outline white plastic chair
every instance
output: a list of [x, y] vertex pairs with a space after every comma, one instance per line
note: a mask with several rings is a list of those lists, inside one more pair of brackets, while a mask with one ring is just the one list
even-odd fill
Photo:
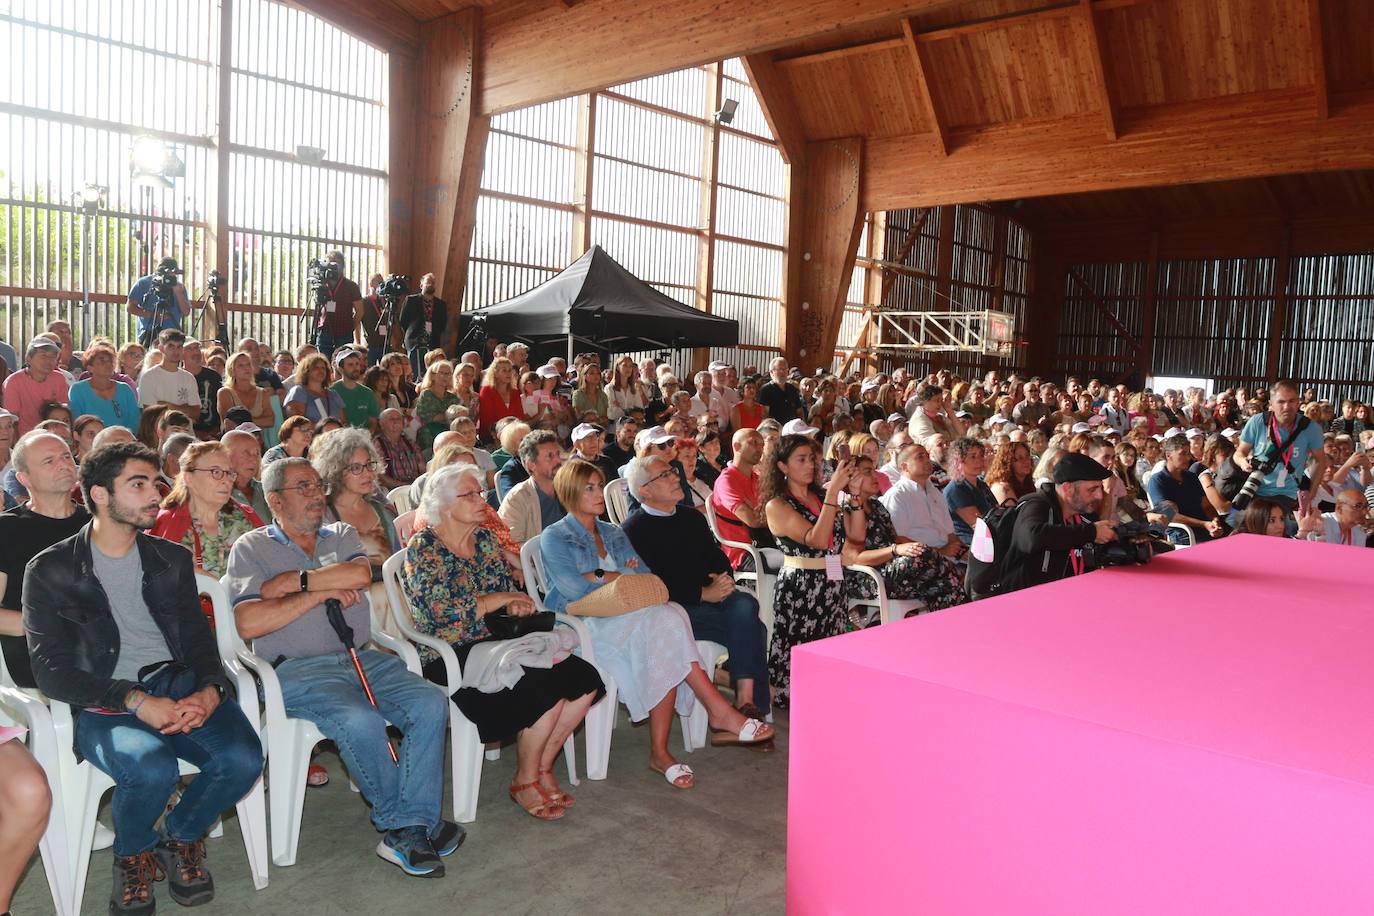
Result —
[[604, 494], [607, 516], [611, 523], [617, 525], [621, 525], [629, 513], [628, 484], [624, 478], [614, 478], [605, 485]]
[[[454, 811], [454, 819], [465, 824], [475, 820], [483, 760], [483, 745], [476, 726], [464, 716], [455, 703], [450, 699], [450, 725]], [[444, 663], [449, 692], [455, 689], [462, 679], [461, 667], [451, 646], [443, 640], [417, 632], [400, 584], [406, 553], [402, 550], [392, 555], [383, 565], [383, 575], [393, 618], [401, 634], [412, 643], [432, 648]], [[570, 734], [563, 746], [570, 784], [578, 785], [574, 740]]]
[[845, 570], [868, 577], [874, 583], [876, 591], [874, 598], [848, 598], [848, 608], [865, 607], [870, 609], [867, 619], [870, 623], [875, 615], [879, 617], [881, 624], [886, 625], [895, 620], [903, 619], [910, 612], [926, 608], [925, 602], [919, 599], [892, 599], [887, 595], [883, 578], [880, 572], [871, 567], [853, 564], [844, 566]]
[[[312, 751], [325, 737], [313, 722], [286, 715], [280, 683], [272, 666], [249, 649], [237, 632], [232, 611], [227, 611], [224, 623], [217, 626], [216, 632], [231, 643], [235, 659], [254, 674], [261, 687], [263, 701], [260, 720], [260, 736], [267, 759], [266, 771], [272, 787], [270, 799], [271, 862], [282, 867], [295, 865], [306, 789], [306, 779]], [[418, 675], [420, 668], [418, 653], [410, 643], [374, 629], [371, 638], [381, 647], [395, 652], [406, 663], [407, 668]]]
[[706, 517], [711, 531], [721, 545], [745, 551], [752, 558], [753, 570], [737, 571], [734, 575], [737, 582], [752, 582], [754, 591], [760, 606], [760, 617], [766, 626], [765, 647], [770, 645], [775, 623], [774, 600], [774, 589], [776, 581], [776, 575], [768, 573], [760, 550], [751, 543], [726, 539], [721, 536], [716, 511], [712, 500], [706, 500]]
[[1185, 536], [1185, 543], [1174, 543], [1175, 549], [1181, 549], [1197, 545], [1195, 534], [1191, 527], [1185, 524], [1176, 522], [1168, 523], [1167, 529], [1182, 531]]
[[[71, 751], [74, 725], [69, 705], [55, 702], [50, 708], [55, 733], [60, 744], [59, 757], [71, 884], [68, 896], [73, 913], [80, 913], [91, 856], [96, 818], [101, 798], [114, 786], [114, 780], [87, 761], [78, 762]], [[241, 832], [255, 889], [261, 890], [268, 885], [267, 838], [263, 779], [261, 774], [253, 787], [236, 805]], [[225, 590], [216, 579], [197, 572], [197, 589], [210, 597], [215, 614], [217, 646], [226, 669], [235, 679], [239, 694], [238, 701], [250, 723], [257, 724], [258, 710], [255, 689], [236, 658], [226, 657], [223, 630], [232, 628], [233, 619]], [[182, 776], [198, 773], [198, 769], [186, 761], [178, 761]], [[210, 833], [211, 838], [223, 835], [222, 824], [216, 824]]]
[[[614, 727], [618, 688], [609, 673], [597, 665], [607, 692], [606, 697], [592, 707], [585, 720], [586, 769], [588, 779], [605, 779], [608, 766], [611, 732]], [[539, 611], [544, 611], [543, 596], [548, 590], [547, 579], [538, 538], [533, 538], [522, 545], [521, 558], [526, 590]], [[705, 736], [708, 725], [705, 707], [698, 700], [690, 716], [680, 718], [682, 727], [684, 748], [688, 752], [705, 745]], [[589, 630], [580, 618], [560, 612], [556, 614], [558, 621], [573, 627], [578, 633], [581, 644], [579, 651], [585, 660], [595, 665], [595, 657]], [[708, 641], [697, 641], [695, 646], [709, 680], [716, 660], [726, 653], [722, 645]], [[667, 605], [680, 613], [690, 632], [690, 621], [681, 605], [671, 602]], [[689, 689], [683, 684], [676, 689]]]
[[14, 723], [28, 728], [27, 748], [44, 771], [49, 785], [52, 801], [48, 825], [39, 843], [39, 850], [55, 911], [60, 916], [75, 916], [79, 912], [69, 897], [72, 891], [70, 853], [61, 777], [61, 760], [64, 754], [70, 757], [70, 749], [64, 751], [60, 746], [48, 705], [35, 691], [20, 688], [14, 684], [0, 654], [0, 710], [13, 719]]
[[414, 507], [410, 497], [410, 485], [403, 485], [392, 489], [388, 494], [388, 499], [398, 515], [404, 514], [410, 511]]

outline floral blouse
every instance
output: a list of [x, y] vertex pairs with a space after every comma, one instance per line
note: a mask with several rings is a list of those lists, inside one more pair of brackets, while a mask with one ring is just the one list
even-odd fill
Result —
[[[459, 645], [489, 637], [485, 624], [476, 611], [478, 595], [515, 590], [497, 538], [482, 528], [474, 530], [475, 552], [472, 558], [459, 557], [446, 546], [433, 528], [424, 528], [412, 536], [407, 545], [403, 584], [417, 631]], [[419, 646], [421, 657], [427, 663], [439, 657], [431, 648]]]
[[198, 568], [214, 576], [223, 576], [227, 571], [228, 556], [233, 545], [240, 536], [256, 527], [246, 514], [236, 508], [231, 502], [220, 511], [218, 522], [218, 534], [208, 534], [195, 522], [188, 528], [180, 543], [191, 551], [198, 561]]

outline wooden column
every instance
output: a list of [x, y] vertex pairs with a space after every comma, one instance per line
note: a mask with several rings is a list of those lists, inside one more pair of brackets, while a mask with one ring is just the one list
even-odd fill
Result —
[[1160, 239], [1158, 230], [1152, 230], [1148, 255], [1144, 295], [1140, 349], [1137, 355], [1136, 370], [1139, 376], [1139, 384], [1133, 387], [1138, 389], [1144, 386], [1153, 369], [1153, 353], [1155, 333], [1159, 267], [1159, 243]]
[[1292, 230], [1291, 223], [1285, 219], [1280, 234], [1274, 286], [1274, 305], [1269, 332], [1266, 360], [1266, 380], [1271, 385], [1280, 377], [1279, 368], [1279, 355], [1280, 345], [1286, 327], [1289, 302], [1289, 294], [1292, 240]]
[[[215, 192], [212, 209], [207, 218], [206, 258], [210, 262], [203, 267], [207, 277], [210, 270], [218, 270], [232, 282], [238, 278], [232, 266], [230, 238], [228, 233], [231, 123], [233, 0], [221, 0], [219, 30], [219, 49], [216, 72], [218, 87], [217, 127], [213, 138], [213, 155], [211, 159]], [[208, 308], [201, 327], [190, 329], [192, 334], [207, 340], [215, 334], [217, 319]], [[227, 312], [231, 300], [242, 293], [230, 285], [223, 290], [223, 309]], [[232, 345], [235, 330], [231, 327], [230, 333]]]
[[413, 269], [413, 229], [412, 225], [415, 182], [416, 119], [417, 111], [417, 59], [414, 51], [392, 50], [388, 56], [388, 89], [387, 112], [390, 124], [388, 180], [389, 195], [383, 273], [411, 273]]
[[[413, 157], [414, 175], [410, 209], [410, 274], [414, 277], [429, 272], [435, 273], [440, 297], [445, 299], [453, 316], [459, 311], [466, 288], [468, 259], [489, 119], [475, 115], [473, 99], [480, 77], [480, 9], [472, 8], [427, 23], [422, 33], [418, 61]], [[449, 350], [456, 344], [458, 321], [451, 321], [443, 343]]]
[[[884, 260], [888, 257], [887, 242], [887, 211], [874, 213], [869, 230], [869, 257], [878, 260]], [[885, 270], [869, 269], [865, 291], [865, 301], [871, 310], [882, 305], [886, 286], [884, 279]], [[877, 321], [871, 319], [863, 331], [860, 344], [872, 350], [881, 345], [881, 327]], [[870, 352], [866, 357], [863, 374], [871, 377], [881, 371], [881, 357], [875, 352]]]
[[[938, 311], [948, 311], [956, 309], [952, 299], [952, 281], [953, 255], [955, 236], [956, 206], [942, 206], [940, 210], [940, 221], [937, 253], [936, 284]], [[944, 368], [945, 360], [943, 353], [936, 352], [930, 355], [929, 371], [934, 372]]]
[[[719, 165], [720, 122], [712, 116], [703, 144], [699, 201], [699, 219], [695, 300], [695, 307], [709, 314], [713, 295], [715, 236], [717, 205], [716, 179]], [[706, 105], [707, 112], [719, 111], [723, 96], [721, 66], [717, 63], [710, 67]], [[694, 373], [705, 369], [710, 361], [708, 348], [694, 348], [692, 355], [692, 369]]]
[[579, 97], [576, 143], [574, 185], [573, 242], [572, 256], [574, 260], [587, 252], [591, 246], [591, 205], [594, 157], [593, 147], [595, 134], [596, 102], [596, 93], [588, 93]]
[[1067, 267], [1062, 250], [1037, 233], [1032, 240], [1031, 286], [1029, 295], [1025, 329], [1027, 341], [1024, 368], [1030, 373], [1052, 378], [1055, 373], [1053, 366], [1063, 308], [1063, 293], [1067, 276]]
[[791, 261], [789, 275], [795, 278], [786, 291], [782, 340], [784, 355], [805, 373], [831, 365], [865, 213], [859, 206], [863, 159], [863, 139], [848, 138], [807, 144], [803, 176], [791, 182], [788, 249]]

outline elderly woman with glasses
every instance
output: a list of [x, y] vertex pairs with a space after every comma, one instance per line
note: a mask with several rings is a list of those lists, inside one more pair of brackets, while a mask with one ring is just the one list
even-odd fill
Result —
[[191, 550], [196, 567], [218, 578], [226, 572], [229, 551], [241, 534], [265, 524], [254, 509], [230, 498], [235, 478], [228, 448], [220, 442], [194, 442], [180, 457], [180, 472], [171, 491], [164, 500], [151, 534], [179, 543]]
[[357, 529], [373, 571], [373, 582], [369, 595], [375, 626], [394, 635], [397, 631], [388, 611], [388, 604], [381, 576], [381, 564], [401, 547], [395, 524], [396, 515], [388, 505], [378, 482], [385, 466], [367, 430], [347, 427], [316, 438], [310, 449], [310, 461], [323, 480], [326, 499], [325, 522], [343, 521]]
[[[450, 464], [436, 470], [427, 484], [420, 509], [428, 524], [411, 537], [406, 547], [403, 586], [417, 631], [451, 642], [461, 665], [466, 666], [475, 647], [493, 640], [484, 616], [501, 610], [514, 618], [534, 613], [533, 602], [511, 580], [498, 539], [484, 527], [487, 507], [481, 472], [472, 464]], [[477, 726], [481, 741], [490, 742], [516, 734], [517, 768], [509, 789], [510, 798], [538, 820], [560, 819], [575, 800], [563, 791], [553, 773], [553, 764], [565, 741], [606, 690], [595, 668], [578, 656], [554, 654], [551, 665], [521, 667], [518, 681], [493, 692], [446, 683], [446, 688], [465, 716]], [[421, 646], [425, 677], [443, 685], [447, 672], [435, 651]]]

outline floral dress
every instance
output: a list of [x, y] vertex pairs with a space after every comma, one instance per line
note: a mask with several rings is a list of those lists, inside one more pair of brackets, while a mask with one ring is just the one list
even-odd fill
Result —
[[[775, 688], [773, 707], [784, 708], [789, 704], [790, 684], [790, 652], [794, 645], [845, 633], [848, 629], [847, 604], [843, 581], [829, 581], [825, 569], [806, 569], [784, 566], [778, 573], [774, 589], [775, 622], [768, 660], [771, 685]], [[824, 558], [829, 552], [838, 554], [842, 541], [833, 538], [829, 549], [811, 548], [783, 536], [776, 536], [777, 545], [784, 555], [809, 558]], [[786, 493], [782, 498], [812, 526], [817, 520], [816, 511]]]
[[[964, 603], [963, 573], [959, 565], [927, 545], [916, 557], [897, 556], [875, 568], [883, 578], [885, 590], [890, 599], [921, 599], [929, 612]], [[889, 513], [877, 499], [870, 499], [865, 506], [865, 523], [864, 550], [883, 549], [895, 543], [896, 535]], [[863, 574], [845, 571], [845, 582], [848, 595], [855, 598], [872, 599], [877, 591], [872, 579]], [[855, 507], [846, 506], [845, 514], [859, 510]]]
[[[516, 591], [496, 537], [482, 528], [474, 531], [475, 552], [472, 558], [459, 557], [444, 544], [433, 528], [423, 528], [407, 544], [402, 583], [417, 631], [452, 643], [461, 666], [473, 644], [492, 638], [483, 619], [477, 615], [477, 597], [491, 593]], [[489, 694], [473, 688], [448, 688], [463, 714], [477, 726], [482, 742], [496, 741], [534, 724], [561, 700], [573, 700], [590, 693], [604, 695], [604, 686], [594, 666], [577, 656], [570, 656], [547, 668], [527, 668], [515, 686]], [[426, 678], [442, 684], [445, 672], [435, 650], [420, 646]]]
[[233, 545], [241, 535], [258, 527], [231, 501], [218, 514], [218, 534], [209, 534], [193, 521], [179, 543], [191, 550], [198, 569], [217, 577], [226, 574], [228, 556]]

